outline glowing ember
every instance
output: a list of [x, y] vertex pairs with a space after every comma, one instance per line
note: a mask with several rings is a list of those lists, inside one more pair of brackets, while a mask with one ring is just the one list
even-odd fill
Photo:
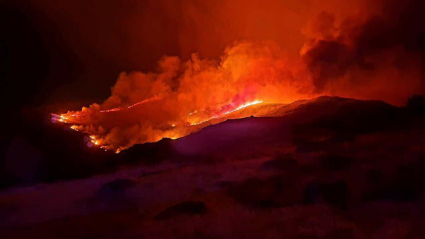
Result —
[[76, 131], [80, 131], [78, 129], [78, 126], [76, 125], [72, 125], [70, 128]]
[[[78, 111], [52, 115], [51, 121], [70, 124], [72, 129], [96, 137], [89, 143], [109, 150], [120, 151], [137, 144], [159, 141], [164, 138], [177, 139], [197, 131], [210, 124], [217, 124], [227, 119], [254, 116], [270, 113], [272, 107], [254, 107], [250, 110], [240, 110], [262, 102], [283, 104], [325, 95], [364, 99], [383, 100], [393, 104], [404, 105], [410, 96], [424, 94], [423, 71], [423, 50], [418, 42], [424, 29], [414, 20], [407, 20], [403, 9], [410, 9], [410, 3], [393, 9], [385, 3], [381, 13], [378, 2], [394, 2], [393, 1], [356, 1], [355, 8], [349, 4], [341, 4], [342, 8], [333, 4], [305, 4], [300, 9], [313, 5], [310, 13], [320, 13], [307, 23], [308, 14], [293, 14], [291, 2], [291, 14], [273, 14], [273, 7], [252, 18], [241, 17], [225, 14], [234, 10], [217, 11], [231, 25], [228, 31], [205, 31], [218, 37], [219, 41], [202, 34], [204, 27], [189, 24], [196, 34], [183, 34], [186, 38], [177, 37], [179, 42], [170, 46], [179, 48], [179, 52], [188, 59], [183, 60], [178, 57], [165, 56], [160, 59], [154, 72], [122, 72], [111, 90], [111, 96], [99, 104], [95, 103]], [[187, 58], [187, 50], [197, 46], [203, 55], [216, 55], [216, 51], [225, 43], [235, 42], [226, 48], [222, 56], [214, 59], [201, 59], [196, 53]], [[272, 21], [258, 24], [257, 18], [271, 17]], [[192, 4], [184, 3], [191, 8], [190, 18], [201, 14], [192, 9]], [[219, 18], [212, 17], [203, 23], [222, 22]], [[373, 2], [371, 9], [364, 9], [360, 6], [367, 6], [366, 2]], [[277, 26], [278, 34], [271, 32], [273, 26]], [[285, 16], [283, 21], [274, 18], [279, 15]], [[260, 39], [253, 43], [242, 39]], [[389, 19], [388, 11], [394, 14], [394, 19]], [[254, 28], [249, 27], [249, 20], [254, 21]], [[256, 8], [258, 4], [241, 4]], [[207, 40], [198, 45], [197, 39]], [[328, 7], [339, 12], [327, 11]], [[129, 62], [138, 62], [132, 57]], [[290, 19], [297, 16], [303, 19]], [[408, 28], [415, 34], [409, 34]], [[117, 52], [126, 52], [116, 48]], [[243, 23], [236, 21], [243, 18]], [[300, 26], [303, 21], [307, 25]]]

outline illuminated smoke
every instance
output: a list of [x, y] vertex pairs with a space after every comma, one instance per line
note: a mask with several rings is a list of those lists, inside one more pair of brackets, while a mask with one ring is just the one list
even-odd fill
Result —
[[122, 73], [113, 88], [111, 97], [101, 104], [94, 104], [77, 112], [69, 112], [65, 114], [53, 114], [51, 120], [69, 124], [72, 129], [90, 135], [90, 144], [110, 150], [120, 151], [138, 143], [155, 142], [163, 138], [179, 138], [199, 130], [207, 125], [212, 119], [216, 123], [229, 118], [231, 114], [244, 108], [263, 103], [289, 103], [297, 99], [311, 97], [313, 92], [308, 76], [305, 75], [300, 63], [289, 60], [276, 44], [269, 42], [242, 42], [227, 49], [225, 55], [220, 62], [199, 59], [197, 55], [193, 55], [191, 60], [184, 62], [175, 57], [164, 57], [159, 63], [160, 72], [140, 73], [142, 72]]
[[355, 98], [372, 99], [381, 99], [393, 104], [403, 105], [411, 95], [424, 93], [425, 28], [425, 2], [420, 0], [401, 1], [395, 0], [377, 1], [382, 3], [378, 12], [368, 16], [360, 17], [351, 16], [342, 18], [333, 13], [323, 12], [313, 20], [309, 30], [310, 37], [302, 49], [302, 57], [312, 77], [314, 86], [318, 92], [322, 92]]
[[[424, 2], [419, 0], [402, 1], [394, 0], [364, 1], [352, 1], [344, 7], [337, 4], [338, 8], [332, 8], [337, 1], [311, 1], [312, 6], [320, 6], [322, 11], [315, 15], [303, 29], [305, 38], [292, 45], [283, 38], [293, 39], [284, 32], [277, 41], [242, 41], [228, 47], [219, 61], [199, 58], [197, 54], [193, 54], [189, 60], [184, 61], [177, 57], [163, 57], [158, 63], [158, 70], [154, 72], [122, 72], [112, 90], [111, 96], [101, 104], [94, 104], [77, 112], [69, 112], [65, 114], [52, 115], [52, 122], [61, 122], [69, 124], [72, 129], [89, 135], [88, 145], [95, 145], [109, 150], [120, 151], [139, 143], [155, 142], [163, 138], [176, 139], [197, 131], [210, 124], [217, 123], [233, 117], [248, 117], [245, 115], [232, 113], [257, 104], [280, 103], [288, 103], [321, 95], [333, 95], [363, 99], [372, 99], [383, 100], [396, 105], [403, 105], [411, 95], [424, 93], [424, 52], [425, 26], [416, 23], [424, 22], [424, 15], [420, 9], [425, 9]], [[220, 21], [229, 15], [225, 13], [238, 6], [236, 3], [223, 6], [213, 1], [206, 4], [219, 14], [211, 18]], [[197, 21], [192, 21], [202, 39], [206, 39], [206, 44], [212, 33], [204, 31], [205, 26], [197, 26]], [[251, 12], [255, 13], [259, 1], [244, 1], [241, 6], [252, 6]], [[236, 14], [235, 21], [230, 24], [238, 24], [242, 27], [251, 26], [253, 22], [240, 20]], [[204, 19], [202, 15], [193, 10], [195, 6], [187, 6], [192, 10], [193, 20]], [[277, 25], [281, 24], [287, 26], [292, 23], [276, 15]], [[223, 30], [222, 35], [230, 35], [240, 37], [240, 31], [228, 32]], [[182, 43], [184, 49], [189, 49], [193, 42], [187, 40]], [[270, 31], [275, 32], [275, 28], [263, 31], [261, 27], [255, 30], [266, 35]], [[277, 4], [279, 1], [269, 0], [263, 4]], [[258, 15], [268, 19], [268, 14], [258, 13]], [[248, 38], [268, 39], [257, 35]], [[199, 43], [204, 52], [207, 46]]]

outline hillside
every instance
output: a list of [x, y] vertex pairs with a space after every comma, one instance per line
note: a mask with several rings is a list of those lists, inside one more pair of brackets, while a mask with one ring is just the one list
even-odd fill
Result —
[[234, 238], [278, 238], [283, 234], [290, 238], [419, 238], [423, 235], [425, 222], [423, 201], [425, 197], [424, 177], [425, 173], [425, 140], [424, 115], [408, 107], [398, 108], [379, 101], [367, 101], [330, 97], [323, 97], [287, 105], [264, 105], [269, 109], [255, 109], [266, 112], [260, 117], [232, 120], [209, 126], [198, 132], [177, 140], [163, 140], [155, 144], [138, 145], [115, 156], [126, 165], [113, 172], [84, 178], [36, 184], [32, 186], [6, 189], [0, 192], [0, 230], [3, 238], [76, 238], [80, 237], [99, 238], [227, 238], [230, 234]]

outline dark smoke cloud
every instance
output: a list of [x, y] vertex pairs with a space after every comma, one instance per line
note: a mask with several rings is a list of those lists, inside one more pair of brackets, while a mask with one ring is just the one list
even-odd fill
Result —
[[[402, 1], [389, 0], [384, 2], [380, 12], [372, 15], [363, 20], [352, 17], [348, 17], [339, 21], [333, 13], [323, 12], [315, 19], [314, 30], [320, 34], [311, 38], [303, 57], [312, 76], [314, 85], [319, 93], [333, 88], [342, 90], [340, 81], [345, 81], [343, 85], [367, 85], [371, 87], [381, 87], [385, 91], [387, 87], [402, 87], [398, 90], [408, 90], [400, 94], [396, 94], [389, 100], [398, 103], [405, 100], [408, 95], [416, 93], [423, 93], [424, 79], [423, 75], [425, 42], [425, 2], [420, 0]], [[400, 78], [392, 81], [391, 77], [394, 72], [399, 72]], [[376, 82], [385, 81], [386, 77], [387, 86]]]

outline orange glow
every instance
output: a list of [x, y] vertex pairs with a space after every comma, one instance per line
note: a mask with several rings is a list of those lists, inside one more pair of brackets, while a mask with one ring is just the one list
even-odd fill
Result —
[[121, 111], [127, 109], [129, 109], [142, 104], [157, 100], [159, 100], [159, 98], [158, 96], [154, 96], [154, 97], [147, 99], [144, 100], [128, 106], [124, 108], [125, 107], [118, 107], [111, 109], [105, 110], [101, 110], [100, 113], [107, 113]]
[[[211, 120], [219, 118], [229, 114], [235, 112], [253, 105], [255, 105], [263, 103], [263, 101], [257, 100], [258, 101], [248, 102], [243, 104], [239, 106], [233, 110], [228, 111], [223, 113], [224, 114], [214, 116], [214, 117], [196, 123], [192, 123], [188, 125], [190, 126], [195, 126], [200, 125], [207, 122], [211, 121]], [[193, 115], [191, 112], [190, 115]]]
[[[190, 132], [192, 127], [204, 124], [210, 122], [214, 119], [219, 119], [227, 115], [238, 111], [251, 106], [256, 105], [263, 103], [264, 102], [260, 100], [244, 103], [231, 110], [225, 112], [219, 115], [214, 116], [205, 120], [195, 123], [185, 124], [181, 126], [177, 126], [176, 124], [171, 124], [171, 128], [181, 127], [176, 131], [172, 131], [165, 133], [160, 137], [164, 138], [177, 139], [186, 135], [186, 132]], [[90, 141], [88, 144], [89, 147], [93, 146], [97, 146], [103, 149], [108, 150], [113, 150], [117, 153], [121, 152], [123, 148], [120, 147], [116, 148], [114, 146], [105, 144], [102, 140], [102, 138], [96, 135], [89, 135]], [[58, 115], [52, 114], [52, 120], [58, 118], [58, 121], [66, 124], [73, 123], [79, 119], [77, 118], [86, 116], [86, 114], [76, 113], [66, 113], [68, 114]], [[98, 111], [101, 113], [107, 113], [121, 111], [125, 109], [129, 109], [136, 106], [140, 105], [142, 102], [145, 103], [152, 101], [150, 98], [141, 102], [131, 105], [131, 107], [117, 109], [116, 111], [117, 107], [111, 110], [106, 110]], [[70, 128], [76, 131], [80, 131], [80, 128], [85, 126], [71, 125]], [[195, 111], [197, 113], [190, 113], [189, 116], [198, 113]], [[181, 130], [185, 127], [186, 129]]]
[[[394, 6], [394, 20], [378, 11], [388, 9], [385, 3], [371, 3], [367, 1], [353, 1], [349, 4], [338, 1], [311, 1], [312, 12], [305, 12], [310, 19], [306, 24], [292, 20], [296, 15], [286, 15], [276, 8], [283, 1], [271, 0], [269, 7], [257, 12], [258, 5], [257, 1], [240, 1], [235, 5], [226, 5], [216, 9], [218, 15], [211, 19], [230, 19], [232, 28], [225, 32], [206, 31], [202, 26], [194, 24], [203, 40], [199, 45], [187, 44], [209, 53], [216, 41], [209, 35], [226, 36], [239, 31], [240, 27], [245, 27], [244, 32], [259, 32], [254, 36], [239, 37], [236, 33], [237, 39], [253, 39], [253, 41], [237, 41], [226, 48], [220, 60], [203, 59], [193, 53], [188, 60], [167, 56], [161, 58], [155, 72], [122, 72], [111, 90], [111, 96], [100, 104], [95, 103], [76, 112], [72, 111], [64, 114], [52, 114], [52, 121], [70, 124], [72, 129], [91, 136], [88, 145], [119, 152], [137, 144], [156, 142], [164, 138], [177, 139], [198, 131], [209, 125], [219, 123], [229, 119], [257, 116], [273, 107], [255, 107], [260, 104], [283, 104], [324, 95], [347, 97], [361, 99], [383, 100], [392, 104], [403, 105], [411, 95], [424, 93], [422, 53], [404, 45], [416, 41], [416, 35], [408, 35], [404, 25], [393, 21], [404, 15], [402, 8]], [[234, 10], [247, 6], [256, 17], [229, 15]], [[302, 11], [309, 5], [298, 1], [289, 9]], [[269, 27], [273, 25], [279, 40], [263, 37], [273, 31]], [[301, 31], [302, 27], [303, 36], [294, 37], [289, 32]], [[269, 19], [266, 24], [259, 23], [256, 19]], [[195, 13], [193, 17], [208, 20]], [[292, 30], [282, 30], [281, 24]], [[277, 21], [284, 15], [286, 21]], [[249, 23], [255, 20], [254, 29]], [[401, 38], [393, 34], [404, 34]], [[183, 47], [184, 53], [190, 48]], [[382, 46], [376, 43], [385, 42]], [[273, 17], [267, 18], [274, 12]]]
[[52, 114], [52, 122], [59, 122], [69, 124], [72, 129], [90, 135], [89, 147], [96, 146], [108, 150], [119, 152], [137, 144], [159, 141], [164, 138], [177, 139], [198, 131], [209, 125], [219, 123], [228, 119], [246, 117], [242, 114], [235, 114], [243, 109], [264, 103], [288, 103], [299, 99], [310, 98], [315, 96], [309, 77], [305, 74], [301, 62], [290, 60], [277, 44], [270, 42], [241, 42], [226, 49], [225, 54], [220, 62], [199, 58], [195, 53], [191, 59], [185, 62], [176, 57], [164, 57], [159, 63], [159, 71], [148, 73], [137, 72], [121, 74], [112, 90], [112, 95], [103, 104], [93, 104], [77, 112], [71, 111], [64, 114]]

